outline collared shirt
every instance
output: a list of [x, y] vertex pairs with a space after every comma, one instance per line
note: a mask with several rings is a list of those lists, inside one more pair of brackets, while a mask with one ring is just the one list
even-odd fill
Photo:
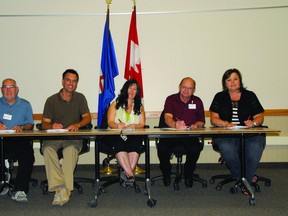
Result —
[[62, 124], [65, 128], [82, 120], [82, 115], [89, 113], [90, 113], [88, 106], [87, 100], [83, 94], [78, 92], [74, 92], [70, 101], [69, 102], [62, 99], [61, 94], [60, 95], [61, 89], [59, 92], [51, 96], [47, 99], [45, 104], [43, 113], [43, 117], [52, 120], [52, 122], [56, 122], [56, 121]]
[[12, 105], [8, 104], [5, 98], [3, 97], [0, 98], [0, 120], [6, 125], [8, 129], [12, 129], [15, 126], [21, 126], [27, 124], [34, 124], [33, 113], [31, 104], [26, 100], [17, 96], [16, 100]]
[[175, 121], [180, 120], [184, 120], [185, 124], [189, 126], [196, 123], [198, 121], [204, 122], [205, 124], [205, 115], [204, 108], [202, 100], [198, 97], [194, 95], [192, 95], [187, 103], [184, 103], [180, 98], [180, 93], [179, 93], [168, 96], [166, 99], [164, 109], [164, 113], [169, 113], [173, 115], [173, 120]]

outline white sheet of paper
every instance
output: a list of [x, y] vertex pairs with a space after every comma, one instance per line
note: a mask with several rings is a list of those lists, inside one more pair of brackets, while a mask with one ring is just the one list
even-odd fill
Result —
[[3, 133], [1, 134], [6, 133], [14, 133], [16, 131], [14, 130], [0, 130], [0, 134]]
[[45, 131], [49, 132], [47, 133], [52, 132], [66, 132], [69, 130], [65, 129], [49, 129]]
[[226, 127], [229, 129], [248, 129], [248, 127], [246, 126], [235, 126], [231, 127]]

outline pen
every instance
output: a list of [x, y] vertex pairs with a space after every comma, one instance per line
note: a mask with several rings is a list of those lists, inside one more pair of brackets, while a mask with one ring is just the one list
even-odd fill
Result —
[[121, 123], [123, 122], [119, 119], [117, 120]]
[[250, 117], [249, 115], [247, 120], [250, 120], [251, 115]]

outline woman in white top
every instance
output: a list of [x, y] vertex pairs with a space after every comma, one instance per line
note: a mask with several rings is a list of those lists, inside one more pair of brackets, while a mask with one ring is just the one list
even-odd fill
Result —
[[[138, 83], [135, 79], [131, 79], [126, 81], [121, 90], [120, 93], [114, 102], [109, 107], [107, 116], [109, 128], [114, 129], [134, 129], [143, 128], [145, 124], [145, 113], [144, 108], [141, 102], [140, 91], [140, 87]], [[133, 172], [138, 162], [141, 151], [142, 141], [141, 136], [132, 136], [125, 137], [121, 136], [114, 136], [110, 138], [113, 143], [115, 149], [117, 161], [124, 171], [121, 175], [121, 177], [125, 184], [133, 186], [135, 181], [134, 174]]]

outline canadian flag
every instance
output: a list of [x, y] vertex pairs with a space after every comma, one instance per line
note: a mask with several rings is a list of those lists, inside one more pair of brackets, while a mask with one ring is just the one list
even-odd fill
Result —
[[124, 77], [126, 80], [131, 79], [136, 79], [140, 86], [141, 90], [141, 97], [142, 99], [144, 95], [143, 90], [142, 73], [140, 57], [139, 50], [139, 46], [137, 30], [136, 23], [136, 10], [134, 7], [131, 18], [129, 33], [128, 38], [127, 49], [126, 60]]

